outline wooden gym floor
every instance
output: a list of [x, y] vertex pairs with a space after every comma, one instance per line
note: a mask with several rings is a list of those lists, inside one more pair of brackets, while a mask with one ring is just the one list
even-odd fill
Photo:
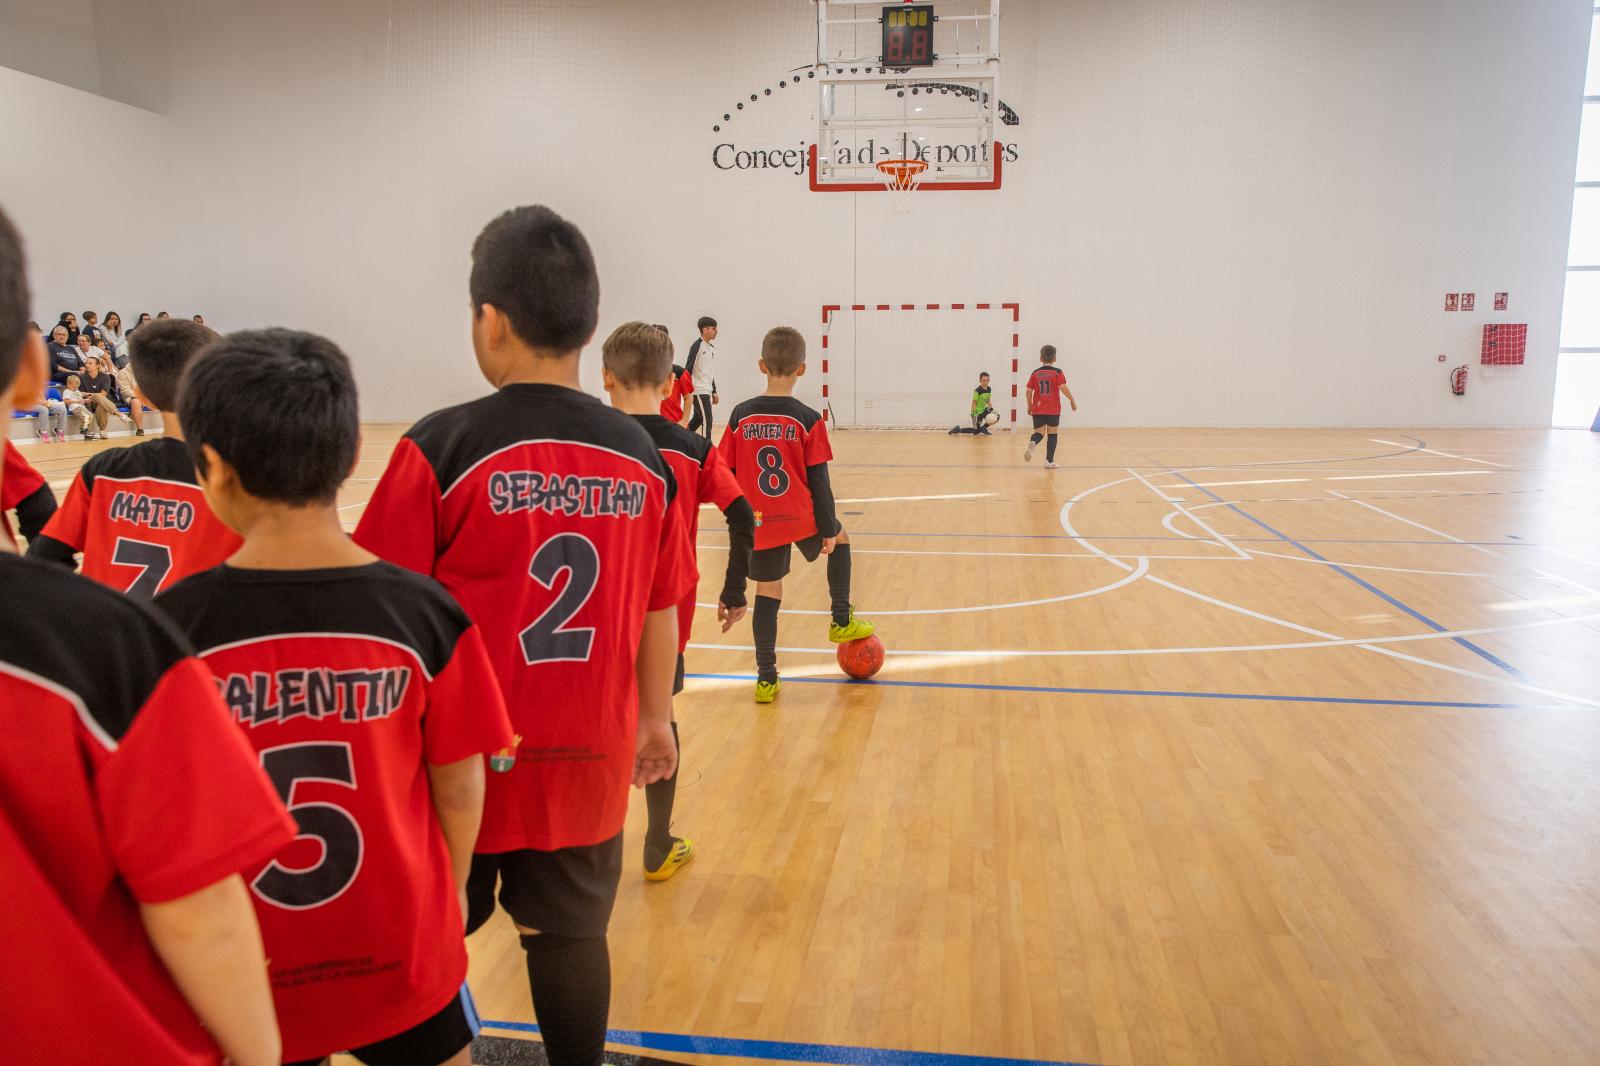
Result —
[[[776, 706], [754, 706], [748, 621], [724, 637], [702, 610], [677, 710], [685, 746], [675, 829], [697, 842], [698, 860], [664, 885], [640, 879], [643, 797], [634, 802], [627, 867], [611, 931], [615, 1027], [668, 1060], [712, 1063], [742, 1057], [930, 1066], [957, 1054], [1089, 1064], [1600, 1062], [1600, 436], [1580, 432], [1388, 430], [1067, 430], [1054, 472], [1021, 463], [1022, 435], [953, 438], [931, 433], [838, 433], [833, 480], [854, 543], [856, 602], [890, 650], [877, 684], [843, 684], [825, 636], [824, 567], [802, 565], [788, 583], [779, 659], [788, 684]], [[472, 989], [496, 1036], [532, 1021], [520, 948], [503, 915], [472, 939]], [[352, 526], [401, 426], [374, 425], [343, 503]], [[90, 447], [59, 445], [25, 449], [60, 489]], [[710, 511], [702, 528], [702, 596], [714, 596], [726, 541]]]

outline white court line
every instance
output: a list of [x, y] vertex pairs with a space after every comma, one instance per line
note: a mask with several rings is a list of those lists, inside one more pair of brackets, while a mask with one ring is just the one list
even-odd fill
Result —
[[338, 511], [342, 512], [348, 510], [367, 506], [370, 500], [366, 500], [338, 507]]
[[[1506, 468], [1507, 464], [1449, 453], [1425, 447], [1419, 447], [1415, 450], [1439, 456], [1488, 465]], [[1405, 448], [1409, 446], [1395, 442], [1374, 438], [1368, 438], [1372, 442], [1397, 447]]]
[[1324, 480], [1342, 481], [1349, 480], [1369, 480], [1399, 478], [1482, 475], [1492, 473], [1489, 471], [1467, 470], [1469, 471], [1440, 471], [1384, 474], [1327, 476]]
[[[850, 503], [905, 502], [990, 498], [996, 497], [997, 493], [957, 493], [955, 494], [917, 495], [864, 498], [846, 498], [834, 500], [837, 504]], [[700, 510], [717, 509], [713, 503], [701, 503]]]
[[[864, 548], [852, 540], [852, 555], [937, 556], [986, 558], [1059, 559], [1096, 559], [1104, 557], [1090, 552], [1006, 552], [917, 549], [878, 549]], [[1205, 561], [1221, 560], [1234, 561], [1233, 557], [1214, 554], [1128, 554], [1121, 558], [1133, 559]], [[699, 551], [728, 551], [730, 546], [724, 544], [703, 542], [696, 545]], [[1203, 539], [1190, 534], [1178, 534], [1199, 542]]]
[[[1278, 478], [1276, 479], [1262, 479], [1206, 482], [1202, 483], [1192, 483], [1194, 487], [1209, 487], [1247, 485], [1292, 483], [1315, 480], [1311, 478]], [[1163, 486], [1169, 488], [1182, 488], [1186, 485]]]
[[1223, 537], [1214, 529], [1187, 509], [1178, 497], [1168, 496], [1135, 470], [1128, 467], [1128, 473], [1137, 479], [1166, 502], [1170, 503], [1176, 512], [1187, 518], [1212, 538], [1214, 543], [1227, 549], [1241, 559], [1248, 559], [1249, 556]]

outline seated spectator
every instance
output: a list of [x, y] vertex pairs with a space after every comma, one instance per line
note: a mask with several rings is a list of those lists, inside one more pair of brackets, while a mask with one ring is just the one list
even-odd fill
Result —
[[98, 322], [98, 314], [92, 310], [83, 312], [83, 325], [80, 332], [85, 332], [90, 334], [92, 340], [98, 339], [100, 335], [100, 328]]
[[103, 367], [99, 354], [86, 357], [85, 373], [80, 377], [79, 388], [84, 404], [93, 414], [100, 436], [104, 438], [109, 419], [114, 416], [122, 419], [131, 428], [135, 428], [132, 417], [119, 413], [116, 395], [116, 379]]
[[76, 316], [69, 312], [62, 312], [57, 324], [66, 329], [67, 333], [66, 344], [75, 344], [79, 333]]
[[112, 353], [114, 364], [120, 369], [128, 363], [126, 336], [122, 328], [120, 316], [116, 311], [108, 311], [101, 322], [100, 330]]
[[195, 323], [204, 325], [205, 323], [204, 319], [202, 314], [197, 313], [193, 316], [193, 320]]
[[170, 317], [169, 313], [165, 311], [162, 311], [156, 314], [156, 320], [162, 320], [169, 319]]
[[144, 421], [144, 407], [138, 398], [137, 387], [131, 364], [125, 364], [114, 372], [117, 390], [123, 398], [123, 405], [127, 407], [133, 420], [135, 436], [145, 436]]
[[51, 370], [51, 378], [54, 383], [61, 384], [66, 381], [67, 375], [79, 372], [83, 369], [83, 358], [76, 346], [71, 344], [67, 327], [58, 323], [52, 330], [50, 340], [47, 346]]
[[78, 422], [85, 440], [99, 439], [93, 430], [94, 418], [84, 403], [84, 395], [79, 389], [81, 382], [80, 376], [74, 373], [67, 376], [64, 386], [61, 391], [62, 401], [70, 417]]
[[142, 312], [138, 317], [134, 326], [128, 328], [127, 334], [131, 335], [138, 327], [152, 320], [152, 316], [147, 312]]
[[47, 443], [53, 441], [60, 442], [64, 441], [68, 423], [68, 412], [66, 406], [62, 401], [52, 399], [47, 396], [26, 412], [37, 419], [36, 430], [41, 441]]

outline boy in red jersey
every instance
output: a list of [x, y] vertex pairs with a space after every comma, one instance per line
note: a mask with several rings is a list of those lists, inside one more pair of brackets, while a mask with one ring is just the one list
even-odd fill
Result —
[[[195, 479], [194, 463], [184, 442], [184, 426], [175, 412], [179, 381], [198, 353], [218, 337], [214, 331], [189, 321], [167, 320], [148, 324], [130, 339], [130, 360], [136, 376], [136, 403], [160, 411], [165, 435], [136, 445], [101, 452], [84, 464], [70, 486], [65, 503], [28, 550], [29, 557], [72, 567], [75, 553], [83, 552], [83, 574], [136, 598], [147, 599], [190, 575], [217, 565], [239, 548], [240, 538], [213, 516]], [[292, 395], [280, 402], [292, 406]]]
[[244, 538], [223, 566], [193, 576], [160, 595], [155, 603], [187, 632], [220, 685], [224, 700], [300, 827], [300, 837], [257, 871], [251, 885], [265, 943], [286, 1061], [312, 1063], [343, 1050], [372, 1066], [466, 1064], [478, 1026], [466, 979], [462, 905], [485, 794], [485, 755], [512, 743], [510, 726], [478, 630], [436, 582], [382, 561], [355, 544], [341, 527], [335, 496], [358, 456], [360, 435], [356, 390], [347, 359], [331, 342], [309, 333], [271, 330], [230, 334], [197, 359], [184, 380], [179, 413], [201, 484], [217, 516]]
[[788, 574], [794, 545], [808, 562], [827, 554], [827, 576], [831, 602], [830, 641], [843, 643], [872, 635], [874, 624], [855, 617], [850, 600], [851, 560], [848, 538], [836, 516], [827, 464], [833, 457], [823, 416], [792, 397], [794, 386], [805, 371], [805, 341], [797, 329], [781, 326], [770, 329], [763, 340], [759, 366], [768, 379], [768, 391], [735, 407], [718, 448], [755, 510], [756, 530], [750, 573], [757, 583], [752, 623], [757, 667], [755, 703], [773, 703], [782, 687], [776, 666], [777, 619], [782, 600], [782, 578]]
[[1026, 398], [1034, 429], [1024, 455], [1025, 461], [1030, 461], [1039, 442], [1047, 436], [1045, 469], [1056, 469], [1055, 457], [1061, 412], [1061, 396], [1066, 395], [1073, 412], [1077, 410], [1075, 400], [1067, 386], [1064, 374], [1054, 366], [1057, 351], [1053, 345], [1045, 345], [1040, 350], [1042, 365], [1031, 374], [1026, 386]]
[[[676, 425], [682, 425], [685, 420], [685, 398], [694, 395], [693, 377], [689, 370], [672, 363], [669, 369], [669, 386], [659, 398], [659, 416]], [[671, 348], [670, 336], [666, 325], [657, 323], [652, 326], [668, 338], [669, 360]]]
[[438, 578], [481, 627], [520, 742], [512, 769], [491, 776], [469, 891], [469, 932], [491, 916], [496, 892], [521, 933], [535, 1010], [552, 1066], [597, 1066], [603, 1055], [610, 991], [610, 964], [605, 935], [617, 888], [629, 781], [640, 787], [672, 775], [677, 760], [671, 724], [671, 692], [677, 644], [676, 606], [694, 590], [694, 575], [683, 559], [673, 477], [647, 434], [634, 420], [580, 391], [579, 356], [597, 327], [599, 284], [592, 253], [578, 229], [544, 207], [521, 207], [492, 220], [474, 242], [470, 287], [473, 345], [480, 369], [497, 392], [421, 419], [400, 441], [362, 517], [355, 539], [387, 559]]
[[[724, 633], [747, 612], [745, 587], [754, 532], [754, 514], [733, 476], [707, 438], [654, 413], [663, 394], [672, 388], [672, 346], [663, 328], [632, 321], [616, 328], [603, 344], [603, 383], [614, 408], [634, 416], [649, 434], [675, 477], [678, 489], [673, 506], [680, 511], [689, 557], [688, 565], [693, 568], [700, 504], [711, 503], [724, 513], [730, 540], [725, 580], [716, 611]], [[676, 768], [670, 777], [645, 786], [649, 824], [644, 846], [645, 879], [663, 882], [694, 857], [694, 842], [670, 834], [677, 776]], [[684, 656], [695, 613], [695, 595], [692, 591], [678, 607], [678, 654], [673, 696], [683, 691]], [[672, 726], [675, 744], [680, 738], [675, 718]]]
[[[77, 575], [18, 558], [8, 541], [0, 544], [0, 744], [0, 904], [5, 932], [0, 941], [0, 1024], [6, 1061], [218, 1064], [225, 1055], [238, 1066], [273, 1066], [281, 1060], [259, 933], [239, 871], [263, 861], [293, 837], [292, 823], [221, 705], [213, 681], [176, 631], [147, 608]], [[0, 408], [35, 403], [47, 376], [44, 346], [24, 331], [28, 298], [20, 238], [0, 211]], [[64, 603], [92, 612], [99, 624], [92, 664], [85, 658], [81, 627], [37, 606]]]
[[15, 551], [15, 543], [7, 512], [16, 510], [18, 531], [30, 543], [39, 536], [57, 510], [56, 499], [45, 480], [31, 465], [12, 441], [6, 440], [3, 445], [4, 482], [0, 495], [0, 533], [4, 534], [6, 549]]

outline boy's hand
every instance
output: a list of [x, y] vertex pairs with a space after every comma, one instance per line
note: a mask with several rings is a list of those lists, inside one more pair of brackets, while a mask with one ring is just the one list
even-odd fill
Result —
[[837, 537], [827, 537], [822, 539], [821, 555], [831, 555], [835, 547], [837, 541]]
[[677, 751], [670, 720], [640, 719], [638, 726], [635, 765], [632, 782], [635, 787], [642, 788], [647, 785], [671, 777], [676, 770], [677, 760]]
[[744, 617], [747, 612], [747, 607], [732, 607], [719, 602], [717, 609], [717, 616], [721, 626], [721, 630], [724, 634], [729, 631], [731, 627]]
[[1071, 403], [1071, 409], [1073, 412], [1077, 412], [1077, 406], [1074, 400]]
[[712, 393], [712, 401], [714, 406], [720, 404], [720, 395], [716, 393]]

